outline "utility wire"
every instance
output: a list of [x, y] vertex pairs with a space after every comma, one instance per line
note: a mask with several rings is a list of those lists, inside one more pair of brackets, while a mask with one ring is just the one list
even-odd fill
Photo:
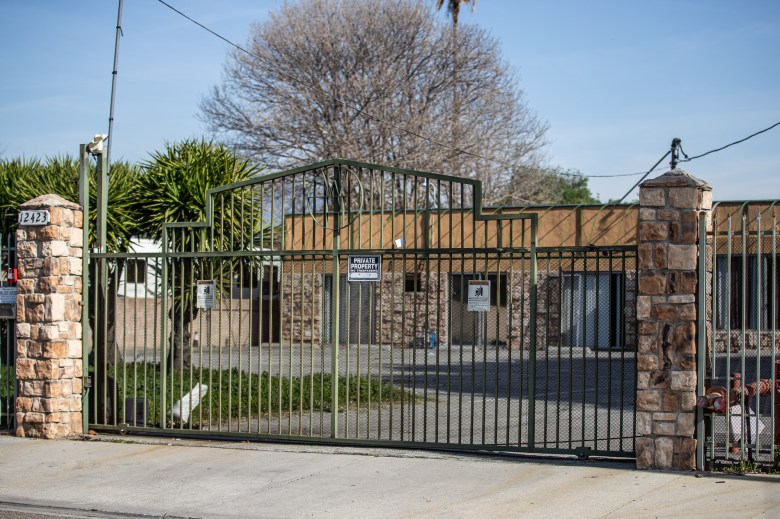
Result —
[[649, 169], [623, 196], [620, 200], [617, 201], [618, 204], [622, 202], [646, 177], [656, 169], [665, 158], [669, 156], [673, 151], [669, 150], [656, 162], [654, 166]]
[[[594, 175], [588, 175], [580, 173], [559, 172], [556, 174], [563, 176], [582, 178], [608, 178], [627, 177], [632, 176], [645, 175], [649, 173], [645, 171], [640, 172], [621, 174], [616, 174]], [[660, 167], [656, 167], [655, 170], [660, 169]]]
[[780, 125], [780, 121], [762, 130], [756, 132], [746, 137], [723, 146], [692, 157], [690, 157], [680, 148], [681, 152], [685, 158], [679, 162], [689, 162], [696, 159], [701, 158], [710, 154], [718, 152], [735, 145], [746, 141], [756, 136], [766, 132]]
[[[357, 106], [344, 101], [333, 94], [329, 93], [318, 87], [307, 83], [290, 74], [280, 71], [279, 73], [288, 79], [302, 86], [332, 99], [346, 107], [350, 108], [363, 115], [378, 122], [388, 125], [410, 135], [421, 139], [433, 144], [450, 149], [459, 153], [469, 155], [479, 159], [491, 161], [489, 158], [425, 136], [397, 125], [391, 121], [372, 114]], [[225, 42], [229, 45], [255, 59], [265, 62], [267, 61], [260, 56], [251, 52], [216, 32], [169, 4], [163, 0], [158, 0], [158, 2]]]
[[[377, 116], [355, 105], [351, 104], [316, 86], [307, 83], [290, 74], [280, 72], [284, 77], [304, 87], [334, 100], [344, 106], [352, 109], [366, 117], [390, 126], [400, 131], [428, 142], [472, 157], [500, 164], [512, 169], [517, 168], [517, 164], [506, 163], [436, 140], [400, 126], [387, 119]], [[264, 58], [247, 50], [181, 11], [163, 0], [157, 0], [161, 4], [229, 45], [251, 57], [266, 62]], [[649, 171], [623, 174], [603, 175], [590, 175], [571, 173], [558, 173], [563, 176], [587, 178], [613, 178], [643, 175], [620, 200], [625, 199], [635, 187], [645, 179], [649, 174], [658, 169], [661, 162], [672, 153], [670, 149]], [[689, 162], [746, 141], [758, 135], [780, 126], [780, 121], [771, 126], [754, 133], [744, 138], [721, 147], [692, 157], [688, 156], [679, 148], [685, 159], [678, 162]]]
[[[381, 123], [386, 124], [403, 132], [433, 144], [479, 159], [497, 163], [509, 168], [510, 170], [516, 168], [517, 164], [508, 163], [486, 157], [477, 153], [471, 152], [443, 142], [435, 140], [400, 126], [388, 120], [372, 114], [363, 109], [351, 104], [336, 96], [327, 92], [316, 86], [307, 83], [294, 76], [280, 71], [281, 75], [302, 86], [332, 99], [346, 107], [350, 108], [367, 117]], [[191, 17], [163, 0], [157, 0], [161, 4], [229, 45], [251, 57], [266, 62], [264, 58], [242, 47]], [[572, 173], [559, 173], [563, 176], [589, 178], [609, 178], [635, 176], [645, 174], [647, 172], [637, 172], [635, 173], [608, 175], [587, 175]]]

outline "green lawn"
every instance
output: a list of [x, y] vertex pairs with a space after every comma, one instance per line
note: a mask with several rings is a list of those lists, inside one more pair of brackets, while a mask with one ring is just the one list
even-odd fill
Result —
[[[168, 374], [166, 388], [168, 410], [198, 383], [208, 386], [209, 390], [199, 406], [192, 410], [192, 422], [209, 421], [228, 421], [251, 415], [256, 418], [259, 414], [264, 417], [302, 411], [331, 411], [332, 374], [319, 372], [301, 377], [272, 376], [265, 372], [259, 375], [246, 373], [234, 368], [229, 370], [196, 370], [184, 372], [175, 371]], [[119, 395], [117, 402], [120, 407], [126, 398], [145, 398], [149, 411], [149, 422], [153, 425], [160, 425], [160, 368], [158, 364], [146, 363], [132, 363], [111, 368], [110, 376], [115, 378]], [[339, 375], [339, 408], [349, 405], [353, 410], [359, 403], [361, 408], [366, 408], [370, 400], [373, 409], [382, 404], [415, 398], [412, 392], [405, 391], [387, 382], [382, 382], [375, 377]]]

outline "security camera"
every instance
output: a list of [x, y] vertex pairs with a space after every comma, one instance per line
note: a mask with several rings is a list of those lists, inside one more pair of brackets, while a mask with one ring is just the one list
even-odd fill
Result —
[[103, 150], [103, 142], [107, 139], [108, 135], [106, 134], [96, 134], [91, 142], [87, 144], [87, 150], [90, 154], [95, 155], [102, 154]]

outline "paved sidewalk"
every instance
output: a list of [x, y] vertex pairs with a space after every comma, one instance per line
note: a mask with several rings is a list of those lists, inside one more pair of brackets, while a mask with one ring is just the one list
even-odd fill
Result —
[[637, 518], [648, 517], [780, 517], [780, 476], [744, 476], [636, 471], [631, 463], [581, 462], [509, 457], [488, 457], [409, 451], [195, 441], [167, 439], [123, 438], [119, 441], [42, 441], [0, 436], [0, 510], [25, 510], [57, 516], [65, 509], [75, 516], [109, 516], [113, 513], [181, 517], [337, 517], [341, 518], [466, 517], [492, 518], [515, 517]]

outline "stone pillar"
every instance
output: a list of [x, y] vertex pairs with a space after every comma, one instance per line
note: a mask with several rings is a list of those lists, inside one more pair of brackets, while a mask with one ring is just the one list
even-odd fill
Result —
[[82, 212], [81, 207], [56, 195], [44, 195], [21, 205], [20, 210], [48, 210], [50, 216], [48, 226], [20, 225], [17, 234], [17, 247], [19, 274], [17, 301], [17, 346], [16, 377], [19, 386], [16, 407], [17, 436], [52, 438], [64, 437], [82, 432], [82, 345], [81, 340], [82, 244]]
[[637, 316], [638, 320], [637, 433], [636, 447], [638, 468], [678, 469], [695, 469], [696, 373], [696, 304], [699, 218], [709, 218], [712, 204], [712, 191], [708, 184], [679, 169], [675, 169], [657, 178], [645, 181], [640, 186], [639, 248], [639, 294], [637, 300]]

